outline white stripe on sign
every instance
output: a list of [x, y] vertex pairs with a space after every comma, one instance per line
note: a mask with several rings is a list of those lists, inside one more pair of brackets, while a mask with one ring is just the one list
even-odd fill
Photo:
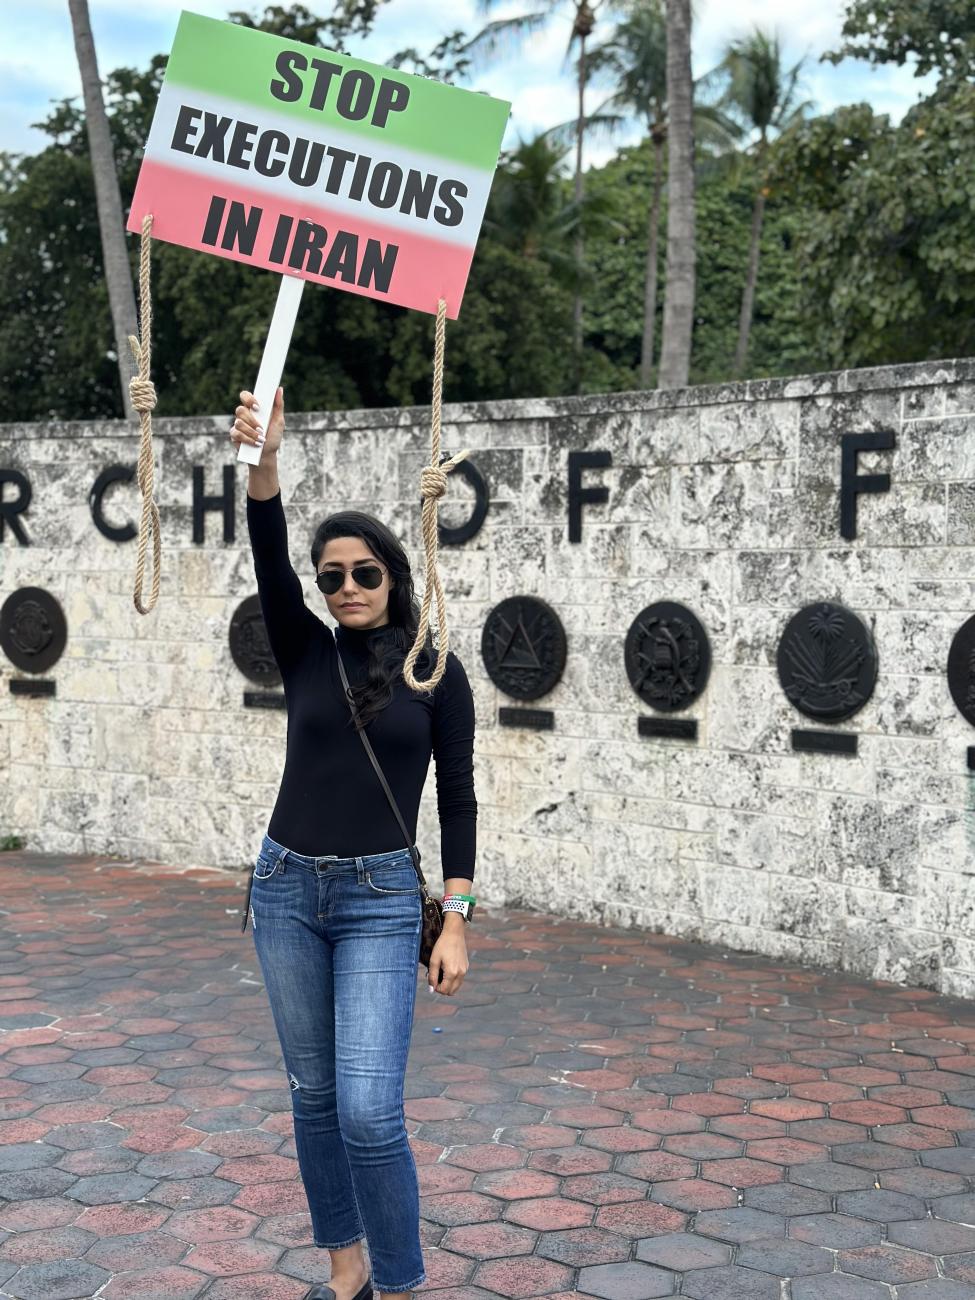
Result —
[[390, 228], [470, 247], [476, 244], [493, 177], [491, 173], [433, 155], [398, 147], [380, 155], [360, 136], [334, 129], [318, 131], [309, 123], [192, 88], [165, 83], [161, 91], [145, 151], [147, 160], [181, 168], [186, 174], [208, 179], [217, 194], [220, 180], [302, 204], [320, 204], [340, 213], [380, 221]]

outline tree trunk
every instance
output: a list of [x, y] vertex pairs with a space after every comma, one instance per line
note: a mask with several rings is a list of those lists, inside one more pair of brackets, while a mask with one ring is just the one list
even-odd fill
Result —
[[579, 37], [580, 46], [579, 63], [577, 134], [576, 145], [576, 160], [574, 194], [577, 210], [577, 226], [574, 245], [574, 255], [578, 279], [573, 304], [573, 344], [575, 364], [575, 392], [580, 393], [582, 388], [583, 305], [581, 282], [584, 260], [584, 241], [581, 208], [584, 191], [582, 164], [583, 160], [583, 144], [585, 124], [584, 98], [586, 75], [586, 36], [583, 32]]
[[666, 284], [661, 355], [658, 383], [661, 388], [679, 387], [688, 383], [695, 296], [695, 200], [693, 98], [690, 49], [691, 0], [666, 0], [667, 40], [667, 90], [669, 109], [668, 151], [668, 210]]
[[75, 45], [81, 76], [90, 154], [101, 239], [104, 270], [113, 324], [125, 415], [128, 419], [134, 416], [129, 390], [129, 380], [134, 371], [127, 335], [138, 333], [135, 300], [126, 246], [121, 201], [108, 120], [103, 101], [96, 56], [86, 0], [69, 0]]
[[641, 354], [640, 381], [642, 387], [647, 388], [651, 387], [654, 355], [655, 323], [658, 276], [659, 218], [663, 178], [663, 135], [656, 127], [653, 133], [654, 169], [652, 199], [649, 217], [648, 250], [645, 283], [644, 323]]
[[763, 185], [756, 193], [753, 210], [749, 257], [745, 285], [741, 304], [738, 337], [734, 362], [734, 376], [740, 377], [744, 369], [747, 357], [752, 323], [760, 253], [760, 246], [766, 198]]

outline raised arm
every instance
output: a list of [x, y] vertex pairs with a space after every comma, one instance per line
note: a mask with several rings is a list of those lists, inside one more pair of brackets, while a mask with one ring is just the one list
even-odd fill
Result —
[[255, 399], [249, 391], [242, 391], [230, 437], [236, 448], [242, 444], [263, 446], [260, 465], [248, 467], [247, 520], [263, 617], [272, 653], [283, 675], [298, 663], [313, 638], [322, 634], [322, 625], [305, 604], [300, 582], [289, 560], [287, 527], [281, 499], [276, 458], [284, 431], [283, 390], [278, 388], [265, 439], [259, 412], [255, 411]]

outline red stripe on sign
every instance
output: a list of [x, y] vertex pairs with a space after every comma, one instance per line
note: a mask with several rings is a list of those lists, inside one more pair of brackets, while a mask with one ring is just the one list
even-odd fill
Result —
[[457, 319], [474, 249], [397, 229], [357, 216], [353, 225], [348, 216], [323, 205], [294, 203], [238, 184], [215, 182], [212, 176], [200, 177], [181, 169], [146, 160], [142, 164], [127, 227], [132, 233], [140, 233], [144, 214], [154, 213], [152, 235], [165, 241], [410, 308], [436, 314], [439, 297], [446, 300], [448, 318]]

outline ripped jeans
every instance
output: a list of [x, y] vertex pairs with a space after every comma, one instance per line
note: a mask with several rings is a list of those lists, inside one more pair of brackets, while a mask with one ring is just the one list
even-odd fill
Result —
[[315, 1245], [335, 1249], [367, 1239], [375, 1289], [384, 1292], [408, 1291], [426, 1280], [419, 1236], [419, 1201], [416, 1168], [407, 1139], [403, 1110], [403, 1087], [414, 1012], [422, 910], [417, 878], [408, 849], [350, 858], [297, 855], [265, 835], [253, 874], [250, 916], [253, 936], [291, 1088], [297, 1157], [311, 1216]]

